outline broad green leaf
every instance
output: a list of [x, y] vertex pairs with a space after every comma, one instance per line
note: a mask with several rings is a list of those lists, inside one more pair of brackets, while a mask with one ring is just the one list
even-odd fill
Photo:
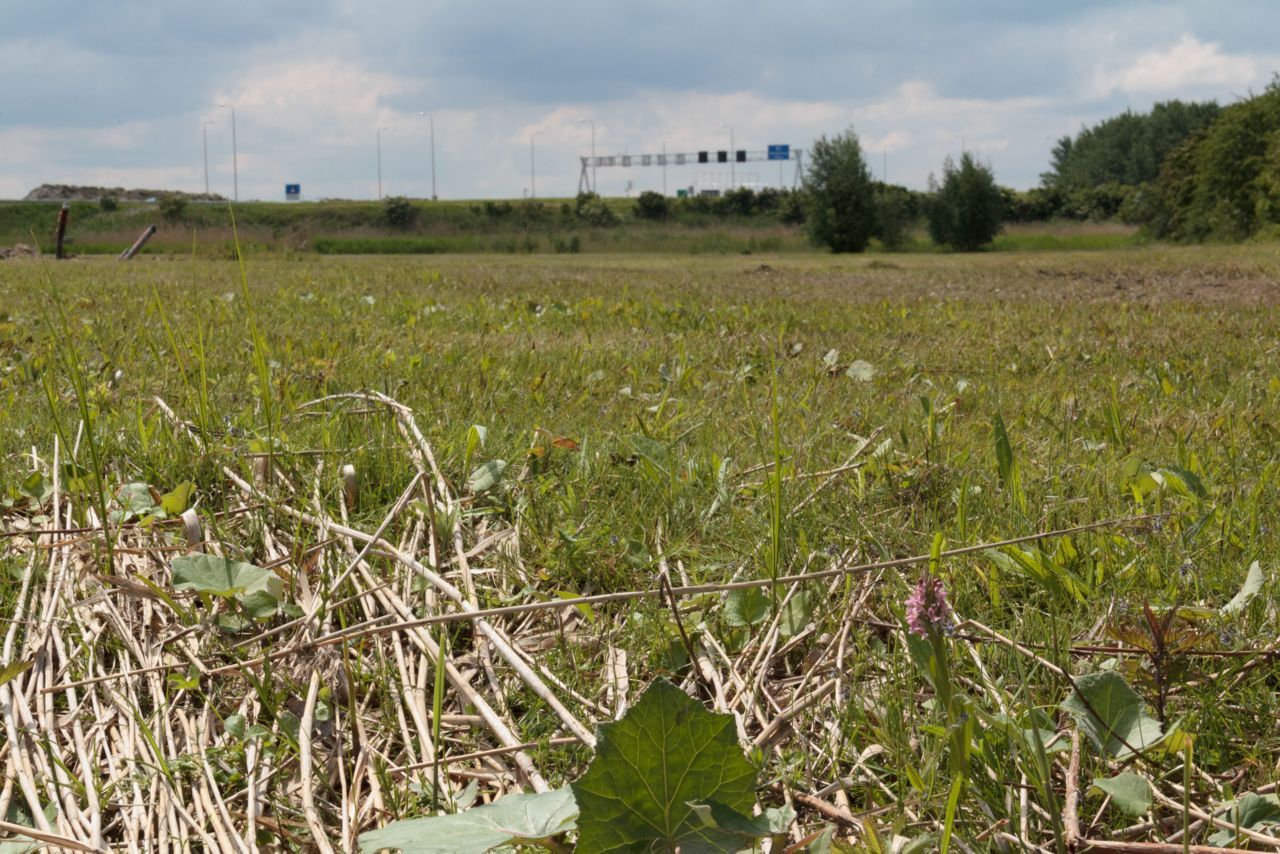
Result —
[[1133, 817], [1142, 816], [1150, 810], [1153, 800], [1150, 784], [1144, 777], [1131, 772], [1124, 772], [1110, 778], [1094, 778], [1093, 787], [1110, 796], [1114, 804], [1126, 814]]
[[193, 482], [188, 481], [179, 484], [171, 491], [163, 495], [159, 506], [170, 516], [178, 516], [187, 510], [190, 505], [191, 498], [194, 494], [196, 486]]
[[[1236, 802], [1222, 818], [1237, 827], [1243, 829], [1259, 831], [1268, 826], [1280, 825], [1280, 797], [1274, 794], [1260, 796], [1254, 793], [1247, 793]], [[1234, 830], [1222, 829], [1209, 838], [1210, 844], [1221, 847], [1232, 845], [1238, 835]]]
[[935, 679], [936, 675], [933, 662], [934, 654], [933, 644], [926, 638], [922, 638], [904, 625], [903, 630], [909, 654], [922, 674], [930, 684], [936, 689]]
[[28, 659], [15, 661], [4, 667], [0, 672], [0, 686], [8, 683], [34, 665], [34, 659]]
[[1258, 561], [1253, 561], [1249, 567], [1244, 584], [1238, 593], [1225, 605], [1221, 609], [1221, 614], [1229, 616], [1234, 615], [1243, 611], [1251, 600], [1259, 593], [1265, 582], [1265, 578]]
[[29, 498], [34, 504], [42, 505], [52, 496], [53, 488], [52, 480], [46, 477], [40, 472], [36, 471], [29, 474], [22, 480], [18, 488], [19, 493]]
[[812, 609], [811, 598], [807, 592], [801, 591], [794, 594], [781, 611], [778, 628], [780, 637], [784, 639], [790, 638], [804, 630], [811, 620], [812, 616]]
[[726, 598], [724, 612], [725, 622], [730, 626], [739, 628], [758, 624], [768, 619], [771, 608], [771, 598], [760, 588], [746, 588], [730, 591]]
[[707, 827], [739, 838], [737, 845], [753, 851], [756, 841], [768, 837], [786, 833], [795, 818], [795, 812], [789, 807], [771, 808], [758, 816], [748, 816], [715, 801], [700, 804], [689, 804], [696, 816]]
[[859, 359], [852, 362], [846, 370], [846, 376], [861, 382], [870, 382], [876, 377], [876, 369], [869, 363], [863, 360]]
[[135, 482], [127, 484], [120, 489], [116, 496], [120, 511], [116, 515], [119, 520], [125, 520], [134, 516], [142, 517], [152, 515], [164, 516], [164, 512], [156, 503], [152, 494], [151, 488], [148, 484]]
[[470, 491], [474, 493], [482, 493], [494, 487], [500, 480], [507, 466], [506, 462], [500, 459], [495, 459], [487, 462], [475, 469], [470, 476], [468, 483]]
[[1160, 723], [1147, 715], [1143, 701], [1119, 674], [1112, 672], [1098, 672], [1079, 677], [1075, 680], [1079, 693], [1073, 692], [1062, 704], [1062, 708], [1073, 716], [1079, 728], [1095, 746], [1109, 756], [1122, 758], [1158, 743], [1162, 737]]
[[231, 714], [224, 721], [224, 728], [230, 734], [239, 738], [243, 738], [246, 730], [246, 720], [243, 715], [237, 714]]
[[586, 773], [571, 785], [580, 810], [578, 850], [596, 852], [679, 850], [685, 854], [736, 850], [735, 839], [723, 831], [706, 826], [689, 804], [713, 801], [744, 815], [753, 809], [756, 771], [747, 761], [737, 741], [733, 716], [711, 713], [669, 681], [656, 680], [620, 721], [600, 725], [596, 755]]
[[279, 604], [283, 590], [282, 580], [274, 572], [253, 565], [205, 554], [191, 554], [174, 559], [172, 563], [174, 588], [180, 590], [192, 590], [225, 598], [236, 598], [251, 616], [258, 618], [272, 616]]
[[418, 818], [393, 822], [381, 829], [360, 834], [359, 847], [362, 852], [373, 852], [385, 849], [397, 849], [406, 854], [481, 854], [498, 847], [551, 837], [573, 830], [578, 813], [578, 807], [568, 786], [550, 792], [533, 794], [510, 794], [490, 804], [472, 808], [456, 814]]

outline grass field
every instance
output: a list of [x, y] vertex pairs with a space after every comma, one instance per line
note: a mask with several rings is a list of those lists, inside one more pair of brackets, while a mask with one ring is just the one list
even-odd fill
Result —
[[[295, 848], [323, 836], [339, 851], [386, 822], [566, 784], [591, 762], [587, 733], [633, 704], [649, 681], [664, 675], [713, 711], [733, 713], [762, 807], [793, 807], [786, 850], [1065, 850], [1081, 841], [1251, 846], [1274, 829], [1280, 746], [1276, 598], [1280, 248], [1146, 248], [1110, 232], [1087, 237], [1124, 251], [834, 256], [812, 254], [348, 257], [251, 255], [246, 265], [199, 257], [0, 261], [0, 566], [8, 575], [0, 697], [8, 764], [0, 805], [12, 821], [101, 848], [200, 836], [204, 849]], [[195, 508], [197, 550], [272, 570], [264, 600], [189, 582], [182, 511]], [[904, 630], [904, 602], [928, 572], [944, 583], [955, 620], [923, 641]], [[830, 571], [826, 577], [734, 591], [657, 591]], [[435, 614], [533, 604], [542, 609], [395, 629]], [[1100, 527], [1000, 547], [953, 550], [1100, 523]], [[544, 843], [564, 851], [573, 833]]]

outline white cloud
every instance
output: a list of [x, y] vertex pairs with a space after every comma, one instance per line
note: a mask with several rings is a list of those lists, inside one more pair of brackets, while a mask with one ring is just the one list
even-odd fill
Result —
[[1225, 53], [1219, 43], [1202, 41], [1187, 32], [1172, 46], [1145, 51], [1128, 63], [1098, 69], [1095, 73], [1095, 90], [1104, 95], [1112, 92], [1133, 93], [1182, 93], [1207, 89], [1245, 89], [1266, 80], [1270, 70], [1278, 66], [1277, 56], [1265, 57], [1250, 53]]

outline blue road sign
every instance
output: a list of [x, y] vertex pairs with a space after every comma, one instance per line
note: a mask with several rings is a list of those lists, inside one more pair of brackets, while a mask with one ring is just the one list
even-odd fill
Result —
[[789, 144], [781, 144], [779, 145], [768, 145], [768, 160], [789, 160]]
[[301, 184], [285, 184], [285, 190], [286, 200], [299, 200], [301, 195]]

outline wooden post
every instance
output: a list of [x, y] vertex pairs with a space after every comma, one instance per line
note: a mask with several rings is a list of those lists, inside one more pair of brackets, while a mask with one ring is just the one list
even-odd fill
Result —
[[69, 214], [69, 204], [64, 202], [59, 212], [57, 223], [55, 243], [56, 251], [56, 259], [65, 259], [64, 244], [65, 234], [68, 222]]
[[153, 224], [146, 229], [133, 245], [119, 256], [119, 260], [124, 261], [131, 260], [145, 245], [148, 241], [156, 232], [157, 227]]

